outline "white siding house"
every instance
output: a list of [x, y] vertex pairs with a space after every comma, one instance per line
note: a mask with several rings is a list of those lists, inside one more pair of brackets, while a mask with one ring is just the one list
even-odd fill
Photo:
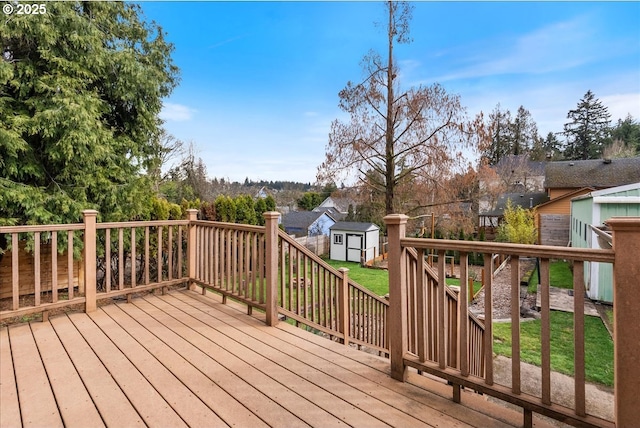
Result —
[[330, 228], [330, 258], [333, 260], [357, 262], [361, 262], [361, 256], [364, 256], [364, 262], [374, 259], [379, 253], [379, 227], [371, 223], [349, 222], [337, 222]]

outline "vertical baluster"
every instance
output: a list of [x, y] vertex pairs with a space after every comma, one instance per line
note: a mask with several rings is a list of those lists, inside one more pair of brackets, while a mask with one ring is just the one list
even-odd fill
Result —
[[131, 266], [131, 286], [133, 289], [136, 285], [136, 279], [137, 271], [136, 267], [137, 262], [136, 245], [136, 231], [135, 227], [131, 227], [131, 250], [130, 254]]
[[469, 376], [469, 354], [468, 331], [469, 321], [468, 304], [469, 300], [468, 291], [468, 253], [460, 252], [460, 292], [458, 300], [458, 337], [459, 341], [458, 352], [458, 366], [462, 376]]
[[36, 307], [41, 305], [41, 289], [40, 260], [40, 232], [35, 232], [34, 235], [34, 297], [35, 301], [34, 304]]
[[145, 239], [144, 249], [145, 265], [144, 276], [144, 280], [145, 284], [149, 284], [150, 280], [150, 272], [149, 268], [150, 258], [150, 230], [149, 226], [145, 226], [145, 236], [144, 241]]
[[584, 262], [580, 261], [574, 261], [573, 271], [574, 301], [574, 362], [575, 372], [574, 376], [575, 386], [575, 413], [580, 416], [586, 416], [585, 401], [585, 373], [584, 320]]
[[512, 255], [511, 259], [511, 319], [512, 325], [511, 329], [512, 349], [512, 392], [519, 395], [521, 391], [520, 372], [520, 263], [519, 256]]
[[[74, 275], [73, 256], [73, 247], [74, 231], [67, 231], [67, 257], [68, 279], [68, 298], [69, 300], [73, 299], [74, 293], [74, 288], [73, 279]], [[82, 280], [78, 277], [78, 283]]]
[[177, 274], [179, 278], [183, 278], [184, 277], [183, 270], [183, 227], [180, 225], [178, 228], [177, 242], [178, 260]]
[[417, 309], [418, 313], [417, 322], [417, 335], [418, 339], [417, 348], [417, 353], [420, 361], [425, 363], [427, 355], [427, 345], [426, 322], [427, 314], [426, 303], [425, 270], [424, 249], [417, 249], [416, 271], [417, 303]]
[[12, 233], [11, 237], [12, 241], [12, 310], [16, 310], [19, 309], [19, 248], [18, 233]]
[[163, 267], [162, 258], [163, 236], [163, 227], [158, 225], [157, 230], [157, 283], [161, 283], [163, 279]]
[[124, 261], [124, 248], [123, 229], [119, 227], [118, 232], [118, 241], [119, 245], [118, 256], [118, 272], [119, 276], [118, 285], [118, 289], [121, 290], [124, 288], [124, 272], [125, 268]]
[[484, 322], [485, 331], [484, 332], [484, 350], [485, 372], [485, 383], [488, 385], [493, 385], [493, 344], [492, 321], [493, 317], [492, 312], [492, 293], [493, 271], [493, 265], [492, 254], [484, 254], [484, 268], [486, 273], [484, 312], [485, 317]]
[[551, 338], [550, 329], [550, 292], [549, 283], [550, 279], [549, 268], [549, 259], [545, 258], [541, 259], [539, 268], [541, 284], [539, 284], [541, 297], [541, 342], [542, 396], [542, 404], [551, 405], [551, 385], [550, 342]]
[[173, 269], [174, 265], [173, 260], [173, 226], [169, 224], [168, 229], [168, 269], [167, 267], [168, 273], [168, 280], [172, 280], [173, 278]]
[[446, 336], [445, 319], [445, 286], [446, 280], [445, 267], [446, 259], [444, 250], [438, 250], [438, 272], [437, 303], [438, 312], [437, 313], [438, 318], [437, 322], [438, 338], [437, 345], [438, 353], [438, 362], [441, 369], [445, 368], [446, 363], [445, 334]]
[[58, 268], [57, 264], [58, 260], [57, 253], [57, 232], [53, 230], [51, 237], [51, 284], [52, 302], [54, 303], [58, 301]]

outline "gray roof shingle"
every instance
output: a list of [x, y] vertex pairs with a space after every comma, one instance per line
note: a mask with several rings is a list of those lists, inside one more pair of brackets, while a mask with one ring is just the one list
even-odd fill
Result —
[[605, 188], [640, 182], [640, 157], [634, 158], [625, 158], [613, 159], [608, 163], [601, 159], [595, 160], [583, 160], [548, 162], [546, 166], [545, 177], [545, 188], [580, 188], [584, 187]]

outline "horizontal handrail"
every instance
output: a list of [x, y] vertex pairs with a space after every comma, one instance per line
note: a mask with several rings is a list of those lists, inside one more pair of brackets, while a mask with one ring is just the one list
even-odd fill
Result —
[[62, 231], [71, 231], [84, 230], [86, 225], [82, 224], [68, 224], [46, 225], [32, 225], [10, 226], [0, 226], [0, 234], [25, 233], [43, 232]]
[[613, 263], [615, 258], [615, 254], [613, 250], [592, 249], [584, 248], [518, 244], [490, 242], [468, 241], [439, 239], [423, 238], [400, 238], [401, 246], [426, 249], [447, 250], [452, 250], [470, 253], [492, 253], [514, 255], [528, 257], [533, 257], [557, 259], [561, 259], [565, 258], [574, 260]]

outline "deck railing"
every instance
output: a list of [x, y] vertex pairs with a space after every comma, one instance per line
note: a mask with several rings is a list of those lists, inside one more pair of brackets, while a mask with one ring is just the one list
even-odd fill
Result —
[[[520, 406], [524, 409], [524, 426], [532, 426], [532, 412], [543, 414], [577, 426], [613, 426], [612, 422], [590, 414], [585, 397], [584, 262], [614, 263], [615, 393], [615, 425], [630, 426], [637, 423], [637, 410], [640, 406], [639, 394], [632, 392], [631, 385], [640, 379], [640, 367], [637, 357], [640, 353], [640, 326], [640, 304], [637, 299], [640, 271], [637, 255], [640, 250], [640, 218], [613, 219], [608, 222], [614, 231], [614, 250], [605, 250], [412, 238], [405, 237], [406, 215], [386, 216], [389, 244], [391, 368], [395, 379], [404, 380], [409, 367], [440, 377], [453, 384], [453, 399], [460, 402], [460, 387], [464, 386]], [[511, 285], [512, 365], [510, 385], [499, 385], [494, 380], [492, 318], [492, 276], [488, 274], [485, 286], [483, 333], [476, 330], [467, 311], [466, 287], [461, 287], [456, 310], [452, 305], [444, 286], [444, 256], [439, 258], [437, 281], [433, 281], [425, 270], [423, 252], [428, 249], [436, 250], [442, 256], [449, 250], [460, 251], [461, 278], [466, 278], [469, 253], [484, 253], [485, 272], [492, 272], [493, 254], [502, 254], [511, 258]], [[549, 277], [549, 262], [554, 259], [570, 260], [573, 264], [574, 312], [574, 406], [556, 402], [551, 376]], [[520, 287], [519, 266], [521, 257], [536, 257], [540, 259], [541, 285], [541, 395], [537, 396], [523, 392], [521, 380], [520, 341]], [[484, 355], [477, 355], [477, 340], [483, 340]], [[457, 331], [452, 331], [452, 317], [458, 317]]]
[[[391, 375], [403, 381], [409, 367], [441, 377], [453, 384], [453, 400], [461, 401], [460, 386], [468, 387], [523, 407], [526, 427], [531, 424], [533, 411], [577, 425], [613, 427], [612, 423], [591, 415], [585, 399], [584, 262], [614, 263], [615, 421], [616, 426], [633, 426], [637, 421], [640, 397], [636, 390], [640, 372], [640, 304], [637, 299], [640, 274], [640, 218], [613, 219], [608, 222], [613, 230], [613, 250], [601, 250], [409, 238], [405, 237], [406, 216], [394, 215], [386, 217], [389, 240], [389, 264], [390, 294], [389, 303], [350, 280], [346, 269], [336, 270], [277, 229], [278, 213], [265, 213], [266, 227], [196, 221], [197, 210], [189, 210], [188, 220], [157, 222], [96, 223], [97, 211], [85, 211], [83, 224], [0, 227], [0, 240], [13, 250], [0, 261], [9, 274], [0, 275], [0, 292], [8, 293], [8, 306], [0, 309], [0, 320], [74, 304], [84, 304], [87, 313], [96, 309], [97, 300], [181, 284], [215, 291], [266, 312], [267, 325], [276, 325], [279, 314], [340, 340], [391, 354]], [[469, 313], [466, 287], [460, 287], [459, 296], [444, 287], [446, 250], [460, 251], [461, 278], [467, 277], [469, 253], [484, 253], [485, 272], [492, 272], [494, 254], [510, 256], [512, 272], [512, 384], [499, 386], [494, 379], [493, 354], [491, 274], [485, 278], [485, 312], [483, 321]], [[550, 345], [549, 265], [551, 259], [573, 260], [574, 290], [575, 405], [567, 406], [554, 402], [554, 386], [551, 382]], [[522, 392], [520, 355], [519, 258], [531, 256], [540, 258], [542, 306], [541, 311], [541, 395], [537, 396]], [[425, 263], [425, 250], [435, 250], [440, 255], [436, 271]], [[17, 250], [26, 244], [32, 264], [26, 263]], [[25, 281], [31, 289], [20, 289]]]

